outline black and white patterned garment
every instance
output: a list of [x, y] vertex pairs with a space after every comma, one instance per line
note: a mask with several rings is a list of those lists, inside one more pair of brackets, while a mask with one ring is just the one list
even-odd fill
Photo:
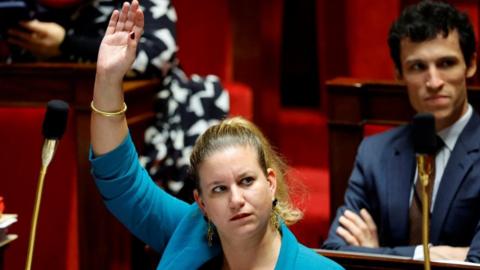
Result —
[[188, 202], [192, 202], [193, 182], [187, 176], [190, 155], [194, 144], [199, 135], [205, 131], [209, 126], [217, 123], [227, 115], [229, 110], [229, 99], [228, 92], [223, 89], [217, 77], [212, 75], [203, 78], [193, 75], [189, 80], [180, 68], [173, 68], [164, 81], [164, 88], [157, 93], [155, 108], [156, 114], [156, 123], [147, 129], [145, 134], [146, 150], [145, 155], [140, 157], [140, 160], [149, 173], [155, 179], [170, 193]]
[[[56, 59], [49, 59], [49, 61], [90, 62], [95, 62], [97, 57], [99, 47], [113, 10], [120, 8], [124, 0], [85, 0], [73, 7], [61, 8], [46, 7], [36, 3], [36, 18], [41, 21], [54, 22], [64, 27], [66, 31], [66, 36], [60, 47], [63, 56]], [[128, 77], [146, 78], [163, 77], [167, 74], [175, 60], [175, 54], [177, 50], [175, 24], [177, 20], [176, 12], [169, 0], [140, 0], [140, 5], [144, 13], [145, 23], [144, 32], [138, 46], [137, 58], [132, 68], [132, 72]], [[36, 60], [31, 54], [16, 47], [11, 47], [12, 55], [6, 62], [28, 62]]]

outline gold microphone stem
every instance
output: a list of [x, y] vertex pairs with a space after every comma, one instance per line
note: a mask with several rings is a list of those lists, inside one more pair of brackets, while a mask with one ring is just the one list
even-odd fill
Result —
[[429, 200], [427, 192], [427, 186], [429, 174], [425, 174], [421, 176], [427, 178], [427, 180], [422, 180], [422, 220], [422, 242], [424, 254], [424, 269], [426, 270], [430, 270], [430, 263], [429, 240], [429, 211], [430, 213], [429, 204]]
[[429, 219], [430, 207], [429, 200], [427, 192], [427, 187], [429, 184], [429, 178], [433, 171], [432, 164], [435, 160], [430, 156], [421, 155], [417, 155], [417, 162], [419, 178], [418, 181], [421, 181], [422, 193], [422, 243], [424, 255], [424, 270], [430, 270], [430, 263], [429, 240]]
[[52, 159], [54, 152], [55, 152], [56, 142], [55, 140], [46, 140], [43, 146], [42, 155], [42, 164], [39, 177], [33, 213], [32, 218], [30, 234], [28, 249], [26, 265], [25, 270], [31, 270], [35, 240], [37, 223], [39, 214], [43, 187], [45, 177], [47, 170], [47, 168]]

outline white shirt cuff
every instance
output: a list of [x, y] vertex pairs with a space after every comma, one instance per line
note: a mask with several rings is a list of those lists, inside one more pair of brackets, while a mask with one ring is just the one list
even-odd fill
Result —
[[[413, 256], [414, 261], [415, 260], [424, 260], [424, 256], [423, 245], [417, 245], [415, 248]], [[433, 246], [431, 245], [433, 244], [429, 244], [429, 247]]]

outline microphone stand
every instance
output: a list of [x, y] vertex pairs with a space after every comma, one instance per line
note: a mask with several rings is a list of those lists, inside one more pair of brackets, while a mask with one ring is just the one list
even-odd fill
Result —
[[428, 195], [427, 191], [427, 187], [429, 184], [429, 179], [432, 172], [432, 162], [435, 162], [435, 160], [432, 156], [426, 155], [417, 155], [417, 162], [419, 178], [419, 181], [421, 181], [422, 191], [422, 243], [424, 255], [424, 270], [431, 270], [430, 264], [429, 241], [429, 219], [430, 207]]
[[31, 269], [35, 239], [37, 223], [38, 219], [44, 181], [48, 166], [52, 160], [57, 144], [58, 140], [46, 139], [43, 145], [42, 152], [42, 163], [38, 180], [38, 184], [37, 188], [33, 214], [32, 219], [30, 234], [28, 249], [26, 265], [25, 270], [29, 270]]

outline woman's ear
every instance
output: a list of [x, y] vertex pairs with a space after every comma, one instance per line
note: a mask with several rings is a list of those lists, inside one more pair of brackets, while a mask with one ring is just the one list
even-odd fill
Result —
[[201, 197], [197, 189], [196, 188], [193, 192], [194, 198], [195, 201], [205, 216], [206, 213], [205, 210], [205, 205], [202, 198]]
[[268, 168], [267, 171], [267, 181], [269, 184], [269, 188], [272, 195], [272, 198], [276, 197], [275, 196], [276, 191], [277, 187], [277, 180], [275, 171], [271, 168]]

